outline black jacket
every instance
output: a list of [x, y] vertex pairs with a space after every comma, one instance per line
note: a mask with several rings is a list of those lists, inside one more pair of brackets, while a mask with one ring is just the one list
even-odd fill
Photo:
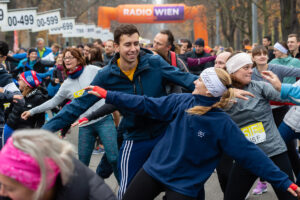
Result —
[[[11, 75], [7, 72], [3, 65], [0, 64], [0, 87], [5, 89], [5, 91], [4, 93], [0, 93], [0, 124], [4, 125], [5, 121], [4, 104], [7, 103], [12, 103], [14, 94], [15, 95], [21, 95], [20, 91], [18, 89], [13, 82], [12, 79]], [[13, 103], [16, 105], [16, 109], [18, 107], [22, 107], [24, 104], [24, 100], [22, 100], [17, 103]]]
[[[190, 72], [196, 75], [198, 75], [205, 69], [209, 67], [213, 67], [214, 66], [214, 62], [209, 62], [195, 66], [191, 67], [189, 65], [188, 68]], [[200, 54], [198, 54], [194, 51], [190, 51], [185, 54], [185, 61], [187, 64], [187, 58], [197, 58], [208, 57], [212, 55], [208, 54], [205, 52], [204, 51]]]
[[17, 129], [26, 128], [41, 128], [45, 121], [45, 114], [43, 113], [38, 114], [31, 117], [26, 120], [21, 119], [21, 114], [25, 111], [29, 110], [34, 107], [38, 106], [48, 100], [47, 96], [42, 93], [39, 88], [34, 89], [34, 90], [24, 97], [25, 102], [25, 106], [17, 106], [17, 107], [14, 105], [6, 110], [7, 111], [4, 111], [9, 113], [6, 123], [8, 126], [15, 130]]
[[117, 200], [114, 194], [111, 190], [99, 176], [86, 166], [78, 160], [74, 159], [74, 174], [70, 179], [68, 184], [64, 186], [58, 183], [58, 186], [55, 200]]

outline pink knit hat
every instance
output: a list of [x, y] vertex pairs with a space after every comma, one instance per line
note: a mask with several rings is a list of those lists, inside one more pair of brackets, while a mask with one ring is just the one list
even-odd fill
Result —
[[[20, 150], [14, 146], [12, 137], [10, 137], [5, 145], [0, 152], [0, 174], [11, 178], [17, 181], [25, 186], [31, 190], [36, 191], [40, 183], [41, 176], [40, 167], [37, 161], [30, 155]], [[45, 162], [47, 173], [47, 190], [53, 187], [56, 181], [56, 178], [60, 171], [59, 167], [56, 164], [53, 160], [49, 158], [45, 158]]]

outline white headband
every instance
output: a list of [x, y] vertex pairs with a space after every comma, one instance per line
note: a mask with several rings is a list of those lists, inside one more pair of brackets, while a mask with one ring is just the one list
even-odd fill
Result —
[[215, 97], [219, 97], [223, 95], [223, 93], [227, 90], [225, 86], [222, 83], [218, 77], [215, 71], [214, 67], [210, 67], [210, 68], [205, 69], [200, 75], [201, 78], [208, 91]]
[[279, 51], [285, 54], [289, 53], [288, 52], [288, 50], [283, 46], [279, 43], [277, 43], [279, 42], [275, 43], [274, 48], [278, 49]]
[[238, 53], [229, 59], [226, 63], [226, 68], [229, 74], [231, 74], [235, 72], [244, 66], [248, 64], [253, 64], [251, 57], [246, 53]]

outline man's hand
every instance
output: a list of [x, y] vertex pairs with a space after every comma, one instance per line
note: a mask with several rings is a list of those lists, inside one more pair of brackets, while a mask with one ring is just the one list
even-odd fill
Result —
[[4, 93], [4, 88], [0, 87], [0, 93]]
[[272, 84], [274, 88], [280, 92], [281, 90], [281, 83], [278, 77], [277, 76], [277, 75], [270, 71], [262, 71], [262, 77], [267, 80]]
[[85, 90], [89, 90], [88, 93], [91, 94], [92, 94], [100, 98], [106, 98], [107, 92], [108, 91], [98, 86], [89, 86], [85, 88]]
[[248, 97], [245, 96], [248, 96], [255, 97], [253, 94], [247, 91], [235, 88], [234, 89], [234, 94], [236, 98], [239, 98], [244, 100], [248, 100]]

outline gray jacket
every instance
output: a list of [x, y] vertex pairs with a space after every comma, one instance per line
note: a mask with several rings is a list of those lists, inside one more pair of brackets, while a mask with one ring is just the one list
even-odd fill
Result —
[[[30, 110], [31, 115], [34, 115], [38, 113], [44, 112], [53, 108], [61, 103], [66, 99], [68, 99], [72, 100], [82, 95], [84, 91], [83, 89], [88, 86], [89, 86], [92, 81], [98, 72], [101, 68], [91, 65], [86, 65], [82, 73], [79, 77], [75, 79], [67, 78], [63, 83], [54, 97], [39, 106], [36, 107]], [[104, 99], [101, 99], [101, 100], [97, 102], [81, 115], [80, 118], [84, 117], [96, 110], [103, 105], [104, 105]], [[81, 126], [86, 126], [94, 123], [103, 118], [99, 118], [91, 121], [88, 123]]]
[[270, 100], [276, 101], [280, 101], [280, 93], [273, 88], [271, 84], [265, 82], [259, 81], [251, 81], [249, 85], [242, 89], [250, 92], [256, 96], [253, 98], [251, 97], [247, 100], [236, 99], [237, 103], [233, 104], [233, 105], [230, 109], [226, 111], [237, 124], [241, 128], [260, 122], [262, 122], [266, 135], [266, 139], [263, 143], [256, 144], [270, 157], [283, 153], [287, 150], [284, 142], [275, 124], [272, 113], [271, 107], [269, 103]]

